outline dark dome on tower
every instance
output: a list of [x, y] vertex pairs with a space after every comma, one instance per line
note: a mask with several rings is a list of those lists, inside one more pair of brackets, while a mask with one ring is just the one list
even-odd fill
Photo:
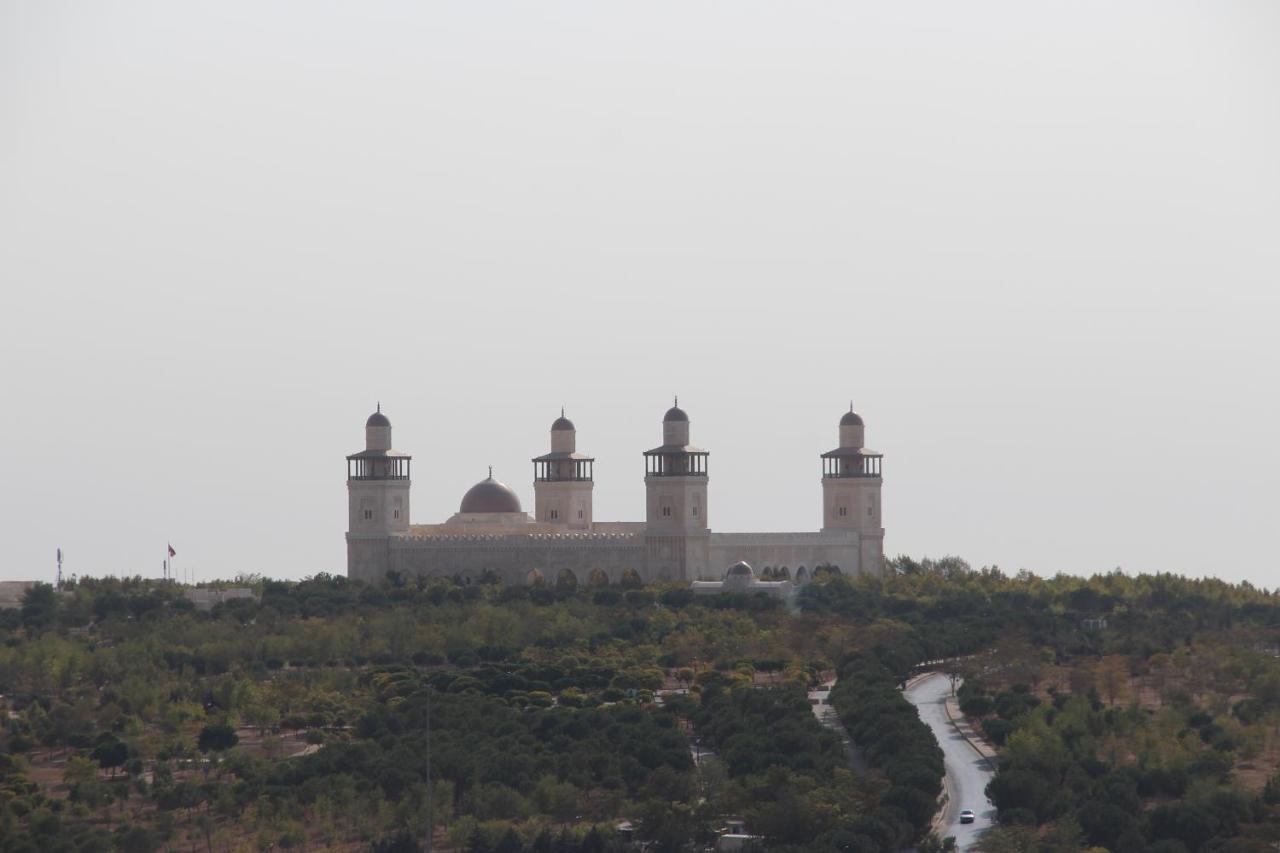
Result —
[[554, 421], [551, 427], [551, 431], [573, 431], [576, 429], [573, 423], [566, 417], [562, 415]]
[[494, 479], [491, 471], [489, 477], [470, 488], [464, 496], [460, 506], [460, 513], [480, 513], [484, 514], [501, 513], [521, 513], [522, 508], [518, 497], [510, 487]]
[[378, 410], [369, 417], [366, 423], [366, 427], [390, 427], [391, 423], [385, 415], [381, 413], [379, 404]]
[[685, 411], [677, 406], [672, 406], [665, 414], [663, 419], [664, 423], [671, 422], [688, 422], [689, 419]]
[[864, 422], [860, 416], [851, 410], [844, 414], [840, 421], [840, 426], [863, 426]]

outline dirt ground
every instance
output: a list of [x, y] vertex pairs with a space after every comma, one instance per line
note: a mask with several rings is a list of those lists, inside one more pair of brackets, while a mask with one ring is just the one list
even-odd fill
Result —
[[[64, 799], [68, 794], [63, 781], [67, 760], [77, 752], [67, 747], [51, 750], [37, 749], [28, 754], [29, 767], [28, 778], [39, 785], [48, 796]], [[255, 729], [245, 727], [237, 730], [240, 747], [253, 754], [266, 755], [264, 740], [274, 736], [284, 757], [296, 757], [313, 753], [319, 749], [319, 745], [306, 743], [305, 732], [284, 732], [271, 736], [265, 736]], [[186, 770], [179, 768], [175, 770], [175, 778], [183, 778], [198, 772], [198, 757], [195, 768]], [[107, 781], [113, 778], [111, 772], [100, 771], [100, 778]], [[143, 780], [150, 782], [150, 773], [146, 773]], [[121, 775], [117, 768], [116, 777]]]

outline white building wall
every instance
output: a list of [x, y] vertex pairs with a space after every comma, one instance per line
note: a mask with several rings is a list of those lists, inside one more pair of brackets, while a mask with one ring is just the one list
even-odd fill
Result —
[[561, 525], [571, 530], [590, 530], [592, 523], [592, 511], [593, 483], [589, 481], [539, 481], [534, 483], [535, 497], [535, 517], [538, 522]]
[[645, 478], [646, 490], [646, 516], [649, 528], [653, 532], [669, 533], [705, 531], [709, 528], [708, 513], [708, 495], [709, 477], [661, 476], [649, 476]]
[[857, 531], [866, 534], [873, 534], [881, 529], [881, 507], [880, 498], [883, 480], [878, 477], [829, 477], [822, 480], [824, 510], [822, 526], [824, 530], [844, 529]]
[[617, 583], [628, 568], [645, 577], [644, 541], [642, 537], [632, 534], [542, 533], [501, 535], [406, 537], [391, 540], [390, 561], [393, 569], [407, 574], [443, 577], [463, 576], [477, 578], [488, 570], [496, 573], [506, 583], [516, 584], [525, 583], [530, 572], [537, 569], [548, 582], [554, 582], [560, 571], [566, 569], [573, 572], [579, 584], [585, 585], [592, 571], [598, 569], [604, 572], [612, 583]]
[[700, 579], [718, 580], [726, 568], [739, 561], [745, 561], [759, 573], [766, 567], [780, 568], [786, 566], [793, 578], [802, 566], [810, 576], [817, 565], [837, 565], [843, 574], [850, 575], [871, 570], [863, 557], [859, 534], [854, 531], [825, 531], [815, 532], [741, 533], [710, 533], [708, 573]]
[[349, 520], [348, 531], [359, 535], [380, 534], [404, 534], [409, 532], [409, 511], [410, 480], [405, 479], [391, 480], [348, 480], [349, 500]]
[[389, 545], [391, 538], [384, 535], [364, 535], [347, 533], [348, 566], [347, 573], [349, 578], [370, 581], [381, 581], [390, 567]]
[[388, 545], [390, 537], [404, 535], [409, 532], [410, 503], [409, 499], [411, 482], [407, 479], [349, 479], [347, 483], [349, 495], [348, 550], [348, 577], [378, 580], [383, 578], [389, 566]]

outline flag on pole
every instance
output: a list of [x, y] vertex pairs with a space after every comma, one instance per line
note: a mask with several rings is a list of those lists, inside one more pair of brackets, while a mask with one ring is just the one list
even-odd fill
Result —
[[176, 552], [170, 543], [168, 546], [168, 556], [171, 558], [176, 556]]

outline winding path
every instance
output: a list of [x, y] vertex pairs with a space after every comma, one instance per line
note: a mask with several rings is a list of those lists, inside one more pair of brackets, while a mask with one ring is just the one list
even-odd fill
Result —
[[850, 769], [857, 775], [865, 775], [868, 771], [868, 766], [860, 749], [854, 744], [839, 718], [833, 706], [829, 704], [830, 692], [837, 681], [834, 677], [825, 681], [820, 688], [808, 692], [808, 696], [814, 715], [823, 726], [836, 732], [840, 737]]
[[[994, 823], [995, 809], [985, 795], [985, 789], [993, 774], [988, 762], [964, 736], [947, 713], [945, 702], [950, 692], [949, 677], [940, 673], [932, 673], [914, 680], [903, 694], [916, 707], [921, 718], [932, 730], [944, 754], [945, 772], [944, 787], [947, 797], [937, 829], [940, 836], [954, 836], [959, 851], [970, 850], [977, 842], [982, 832]], [[960, 824], [958, 816], [961, 809], [971, 809], [978, 815], [974, 824]]]

